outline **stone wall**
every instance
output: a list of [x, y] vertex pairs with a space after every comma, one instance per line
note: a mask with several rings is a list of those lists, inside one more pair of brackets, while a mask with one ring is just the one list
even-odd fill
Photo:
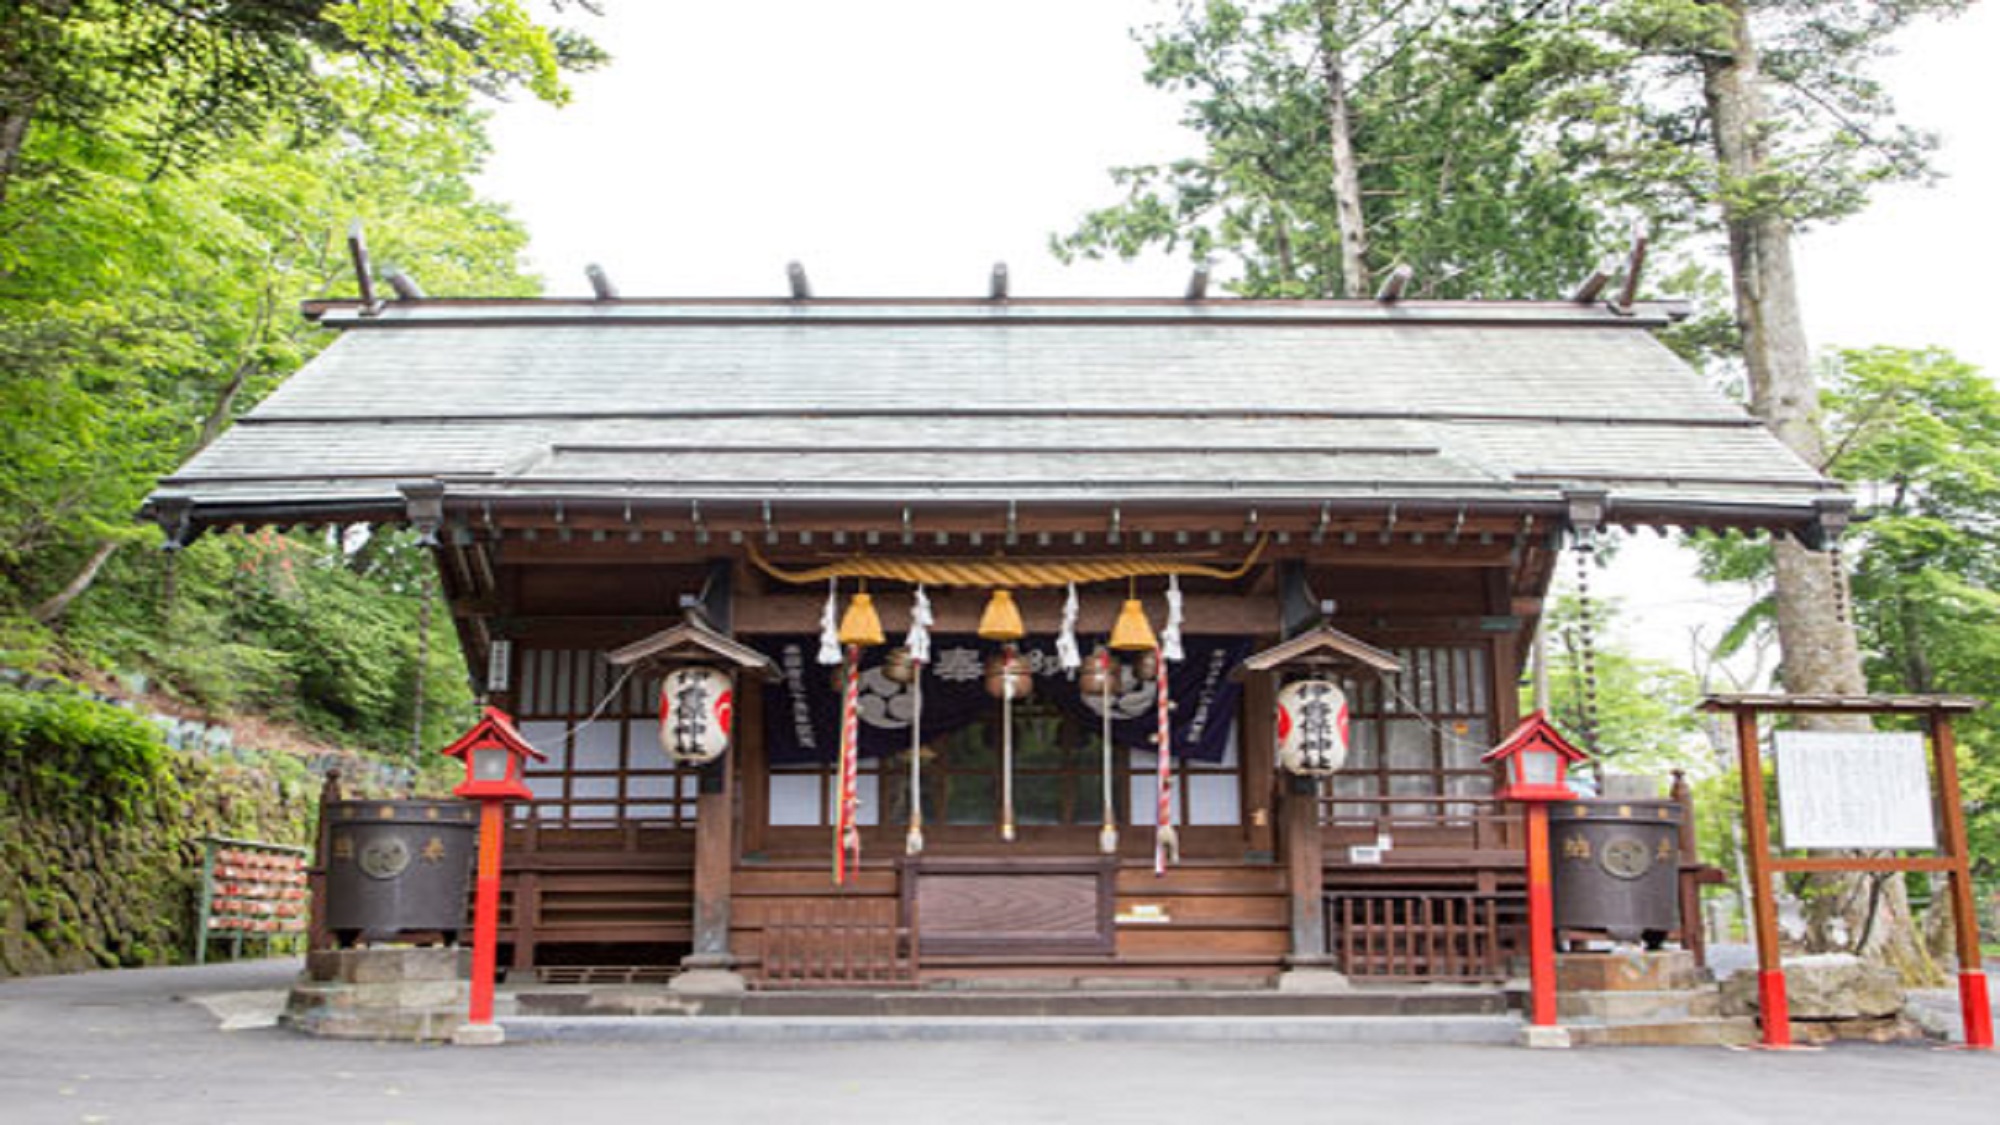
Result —
[[300, 845], [310, 842], [318, 787], [310, 772], [288, 755], [241, 752], [221, 757], [177, 753], [162, 740], [157, 726], [127, 710], [60, 690], [30, 692], [0, 683], [0, 977], [182, 962], [192, 959], [203, 835], [213, 834]]

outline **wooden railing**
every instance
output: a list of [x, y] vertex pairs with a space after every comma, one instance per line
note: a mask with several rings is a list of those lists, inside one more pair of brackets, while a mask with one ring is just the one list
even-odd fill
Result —
[[1488, 981], [1504, 979], [1506, 954], [1517, 901], [1514, 896], [1465, 892], [1350, 891], [1326, 895], [1328, 944], [1338, 971], [1357, 979], [1411, 981]]
[[1320, 824], [1335, 837], [1365, 844], [1379, 837], [1422, 841], [1478, 851], [1521, 848], [1519, 807], [1490, 796], [1440, 796], [1418, 795], [1374, 796], [1322, 795], [1319, 799]]
[[917, 981], [917, 937], [902, 923], [900, 902], [890, 897], [824, 897], [773, 902], [767, 908], [762, 937], [763, 945], [756, 982], [761, 989], [858, 988], [913, 987]]

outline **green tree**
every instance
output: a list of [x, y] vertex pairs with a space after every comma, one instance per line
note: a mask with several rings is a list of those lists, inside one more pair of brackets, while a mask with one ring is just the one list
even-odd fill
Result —
[[[365, 220], [378, 261], [407, 269], [436, 293], [533, 294], [539, 285], [520, 265], [526, 232], [469, 186], [487, 147], [481, 119], [467, 100], [475, 92], [521, 86], [559, 99], [558, 65], [579, 55], [580, 43], [522, 22], [517, 3], [114, 4], [41, 2], [0, 9], [0, 23], [34, 32], [48, 55], [24, 56], [24, 39], [0, 42], [0, 110], [18, 124], [0, 232], [0, 610], [6, 649], [142, 671], [182, 697], [214, 708], [255, 707], [288, 715], [319, 731], [386, 747], [407, 745], [423, 598], [433, 582], [426, 554], [385, 535], [366, 547], [304, 534], [268, 541], [222, 536], [182, 553], [176, 575], [158, 553], [119, 550], [158, 538], [131, 518], [145, 492], [324, 345], [327, 336], [294, 314], [298, 300], [355, 291], [342, 237], [350, 218]], [[435, 615], [425, 677], [442, 697], [426, 716], [434, 727], [465, 700], [462, 674], [450, 668], [449, 615]], [[218, 107], [175, 124], [174, 99], [203, 73], [249, 67], [211, 93]], [[75, 104], [42, 96], [60, 79], [104, 86]], [[144, 66], [131, 51], [192, 51], [184, 66]], [[44, 83], [22, 104], [22, 74]], [[166, 29], [155, 18], [171, 9], [184, 25]]]
[[[0, 7], [0, 210], [21, 177], [68, 182], [77, 168], [60, 160], [38, 159], [28, 145], [35, 131], [47, 129], [93, 134], [116, 132], [138, 152], [151, 176], [187, 169], [239, 139], [257, 140], [276, 124], [302, 135], [326, 134], [363, 119], [409, 131], [465, 110], [472, 96], [521, 88], [555, 103], [567, 98], [562, 71], [599, 64], [605, 56], [587, 37], [535, 22], [523, 0], [49, 0], [13, 0]], [[24, 229], [19, 216], [11, 216], [7, 232]]]
[[1584, 162], [1586, 136], [1571, 125], [1579, 103], [1607, 98], [1600, 77], [1616, 60], [1606, 49], [1536, 15], [1546, 3], [1375, 2], [1343, 5], [1322, 0], [1212, 0], [1182, 5], [1177, 19], [1142, 31], [1149, 85], [1186, 95], [1185, 122], [1203, 137], [1207, 150], [1195, 158], [1112, 170], [1126, 199], [1086, 215], [1074, 231], [1051, 240], [1058, 257], [1133, 256], [1154, 245], [1198, 259], [1231, 258], [1242, 266], [1239, 293], [1260, 297], [1360, 296], [1369, 292], [1374, 278], [1402, 264], [1415, 270], [1416, 292], [1438, 295], [1541, 296], [1576, 281], [1602, 253], [1613, 223], [1567, 168]]
[[[1938, 349], [1875, 348], [1842, 352], [1830, 367], [1820, 417], [1831, 475], [1849, 484], [1860, 500], [1859, 520], [1843, 549], [1854, 596], [1844, 610], [1857, 629], [1866, 689], [1884, 692], [1939, 692], [1991, 699], [2000, 694], [2000, 524], [2000, 393], [1980, 372]], [[2000, 863], [2000, 723], [1984, 710], [1959, 720], [1961, 772], [1976, 870], [1989, 877]], [[1777, 615], [1772, 544], [1717, 540], [1702, 545], [1704, 575], [1716, 580], [1758, 582], [1765, 593], [1735, 622], [1724, 641], [1725, 650], [1761, 632], [1775, 632]], [[1814, 889], [1807, 921], [1831, 944], [1840, 932], [1868, 930], [1851, 908], [1855, 898], [1873, 897], [1870, 882], [1851, 881]]]
[[[1856, 488], [1865, 517], [1850, 545], [1855, 603], [1870, 688], [1881, 691], [1960, 694], [2000, 699], [2000, 392], [1983, 373], [1940, 349], [1875, 348], [1842, 352], [1825, 399], [1832, 473]], [[1976, 866], [1988, 877], [2000, 870], [2000, 717], [1983, 710], [1960, 719], [1961, 758]]]
[[[1540, 626], [1547, 643], [1548, 716], [1589, 751], [1600, 772], [1664, 775], [1676, 768], [1700, 773], [1707, 764], [1695, 705], [1701, 696], [1694, 675], [1674, 665], [1636, 655], [1617, 643], [1621, 612], [1616, 604], [1593, 598], [1588, 606], [1572, 592], [1561, 592], [1551, 602]], [[1521, 703], [1524, 712], [1536, 706], [1534, 684], [1524, 685]]]

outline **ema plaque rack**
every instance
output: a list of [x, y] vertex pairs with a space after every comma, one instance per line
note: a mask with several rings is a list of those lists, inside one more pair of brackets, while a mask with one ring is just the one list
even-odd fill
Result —
[[231, 960], [240, 959], [246, 942], [262, 941], [267, 955], [281, 939], [305, 934], [308, 898], [305, 848], [224, 837], [201, 837], [204, 853], [195, 954], [196, 964], [205, 963], [211, 940], [228, 940]]

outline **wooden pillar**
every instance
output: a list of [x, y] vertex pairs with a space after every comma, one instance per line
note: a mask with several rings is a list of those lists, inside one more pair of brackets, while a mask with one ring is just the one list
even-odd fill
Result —
[[1695, 804], [1684, 771], [1675, 769], [1669, 797], [1677, 804], [1680, 818], [1678, 838], [1680, 857], [1680, 869], [1677, 873], [1681, 920], [1681, 944], [1693, 957], [1698, 966], [1706, 966], [1705, 926], [1701, 911], [1698, 876], [1701, 869], [1695, 823]]
[[1763, 1028], [1763, 1044], [1768, 1047], [1789, 1047], [1791, 1043], [1787, 994], [1782, 968], [1777, 917], [1770, 871], [1770, 840], [1756, 711], [1744, 709], [1735, 711], [1740, 777], [1747, 834], [1746, 846], [1753, 905], [1755, 942], [1758, 961], [1758, 990]]
[[683, 963], [692, 968], [728, 968], [734, 964], [729, 945], [731, 918], [731, 884], [734, 865], [733, 754], [726, 754], [701, 769], [696, 808], [692, 953]]
[[1247, 677], [1243, 692], [1240, 750], [1245, 846], [1252, 861], [1268, 861], [1277, 850], [1276, 806], [1279, 796], [1275, 774], [1274, 696], [1272, 678], [1266, 674]]
[[1927, 718], [1944, 818], [1944, 850], [1953, 863], [1948, 875], [1958, 960], [1962, 1015], [1968, 1048], [1990, 1050], [1994, 1048], [1993, 1020], [1978, 931], [1975, 896], [1971, 883], [1967, 832], [1961, 804], [1954, 732], [1949, 717], [1941, 711], [1931, 711]]
[[1294, 967], [1321, 967], [1331, 963], [1327, 951], [1323, 897], [1324, 877], [1324, 842], [1319, 820], [1318, 778], [1283, 775], [1282, 840], [1287, 869], [1287, 885], [1290, 901], [1290, 953], [1287, 963]]

